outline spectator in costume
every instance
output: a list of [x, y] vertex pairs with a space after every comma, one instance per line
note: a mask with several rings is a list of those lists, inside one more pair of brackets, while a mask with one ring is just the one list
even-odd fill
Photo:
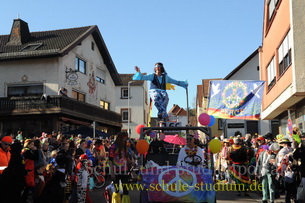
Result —
[[275, 197], [275, 172], [276, 168], [275, 163], [276, 153], [279, 151], [280, 147], [278, 143], [275, 143], [271, 144], [269, 149], [267, 150], [262, 151], [259, 155], [255, 171], [255, 173], [258, 177], [262, 179], [262, 187], [263, 185], [262, 191], [263, 195], [262, 200], [263, 203], [267, 203], [268, 201], [268, 197], [269, 195], [270, 203], [274, 203]]
[[10, 152], [11, 153], [11, 157], [8, 165], [4, 170], [1, 176], [0, 177], [0, 192], [1, 202], [10, 202], [14, 203], [21, 202], [21, 198], [22, 192], [25, 186], [25, 176], [27, 173], [24, 166], [24, 161], [22, 156], [21, 155], [22, 146], [20, 142], [15, 140], [14, 144], [12, 144]]
[[38, 151], [35, 145], [34, 144], [34, 140], [32, 139], [27, 139], [26, 141], [25, 139], [24, 147], [22, 151], [23, 156], [25, 161], [25, 168], [27, 171], [28, 172], [26, 176], [26, 187], [24, 191], [23, 190], [22, 198], [25, 203], [27, 199], [29, 192], [34, 190], [35, 184], [34, 178], [35, 174], [35, 161], [37, 161], [39, 160], [39, 156]]
[[223, 146], [219, 154], [220, 154], [220, 168], [221, 174], [223, 178], [224, 179], [228, 182], [230, 182], [229, 171], [228, 172], [229, 164], [229, 155], [232, 149], [232, 148], [228, 139], [224, 139], [223, 142]]
[[85, 154], [86, 150], [86, 147], [87, 143], [85, 139], [81, 139], [79, 145], [76, 150], [76, 159], [78, 159], [80, 155]]
[[[231, 179], [235, 181], [236, 184], [240, 184], [243, 185], [244, 189], [241, 189], [246, 191], [246, 190], [249, 186], [249, 178], [247, 173], [247, 169], [248, 161], [247, 149], [243, 146], [242, 141], [240, 138], [234, 138], [234, 143], [232, 146], [232, 150], [229, 155], [229, 158], [231, 162], [231, 165], [229, 169]], [[241, 196], [241, 192], [237, 190], [237, 196]], [[247, 192], [245, 192], [245, 196], [248, 196]]]
[[291, 142], [292, 140], [292, 148], [295, 149], [296, 149], [301, 142], [300, 135], [301, 137], [301, 133], [299, 129], [300, 128], [294, 127], [293, 130], [292, 137]]
[[301, 181], [303, 185], [304, 188], [305, 182], [305, 134], [302, 134], [300, 137], [301, 142], [300, 143], [296, 149], [293, 153], [293, 157], [295, 160], [299, 160], [301, 161], [300, 168]]
[[179, 81], [175, 80], [168, 76], [166, 72], [162, 63], [159, 62], [155, 64], [154, 72], [156, 73], [145, 75], [141, 74], [140, 70], [141, 69], [136, 66], [135, 65], [135, 69], [137, 73], [133, 76], [133, 80], [147, 80], [151, 81], [151, 84], [149, 92], [151, 98], [154, 103], [154, 104], [158, 111], [158, 116], [159, 120], [163, 120], [161, 119], [167, 120], [168, 117], [167, 112], [167, 107], [169, 100], [168, 95], [166, 91], [166, 85], [167, 83], [171, 83], [180, 86], [186, 89], [188, 85], [187, 81]]
[[17, 133], [16, 140], [19, 140], [22, 144], [23, 142], [23, 135], [21, 134], [23, 134], [21, 130], [20, 129]]
[[12, 145], [13, 140], [12, 139], [10, 136], [6, 136], [2, 138], [0, 145], [0, 174], [2, 174], [3, 170], [8, 166], [10, 159], [11, 155], [9, 150], [11, 145]]
[[271, 133], [267, 133], [267, 134], [262, 137], [265, 139], [266, 146], [267, 145], [269, 146], [275, 142], [273, 141], [274, 139], [273, 135]]
[[86, 201], [86, 196], [88, 188], [89, 182], [88, 160], [88, 156], [85, 154], [84, 154], [79, 157], [81, 167], [80, 168], [77, 173], [78, 180], [77, 185], [77, 195], [78, 203], [85, 203]]
[[[128, 194], [129, 194], [127, 187], [126, 189], [126, 185], [128, 182], [129, 176], [127, 175], [128, 169], [128, 165], [127, 144], [128, 135], [127, 132], [122, 132], [118, 133], [115, 141], [114, 144], [110, 147], [109, 152], [109, 161], [111, 178], [114, 182], [114, 184], [118, 186], [119, 185], [119, 181], [120, 179], [123, 185], [123, 194], [122, 199], [130, 199]], [[121, 199], [120, 195], [117, 190], [113, 195], [113, 202], [114, 200], [115, 199]]]

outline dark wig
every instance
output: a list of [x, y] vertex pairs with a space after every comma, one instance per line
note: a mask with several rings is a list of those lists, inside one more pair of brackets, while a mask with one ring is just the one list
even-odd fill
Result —
[[156, 67], [157, 65], [161, 66], [161, 73], [165, 73], [165, 70], [163, 64], [161, 62], [157, 62], [155, 65], [154, 70], [155, 73], [156, 71]]

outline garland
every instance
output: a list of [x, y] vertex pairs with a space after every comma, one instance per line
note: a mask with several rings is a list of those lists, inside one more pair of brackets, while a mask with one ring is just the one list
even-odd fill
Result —
[[185, 151], [188, 156], [193, 156], [197, 154], [197, 145], [194, 145], [196, 146], [192, 149], [186, 148]]

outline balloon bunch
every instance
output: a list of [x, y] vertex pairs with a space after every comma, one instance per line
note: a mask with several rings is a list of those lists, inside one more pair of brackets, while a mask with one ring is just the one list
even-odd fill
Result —
[[207, 113], [203, 113], [199, 115], [198, 120], [200, 124], [205, 126], [209, 126], [209, 127], [214, 125], [215, 121], [215, 117], [211, 115], [208, 115]]

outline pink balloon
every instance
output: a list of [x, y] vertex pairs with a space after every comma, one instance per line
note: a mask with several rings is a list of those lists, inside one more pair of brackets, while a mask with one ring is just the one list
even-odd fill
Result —
[[145, 127], [145, 125], [140, 124], [138, 125], [137, 125], [135, 129], [138, 134], [142, 133], [141, 132], [141, 128]]
[[203, 113], [199, 115], [198, 120], [201, 125], [207, 126], [210, 122], [210, 116], [208, 114], [204, 113]]

